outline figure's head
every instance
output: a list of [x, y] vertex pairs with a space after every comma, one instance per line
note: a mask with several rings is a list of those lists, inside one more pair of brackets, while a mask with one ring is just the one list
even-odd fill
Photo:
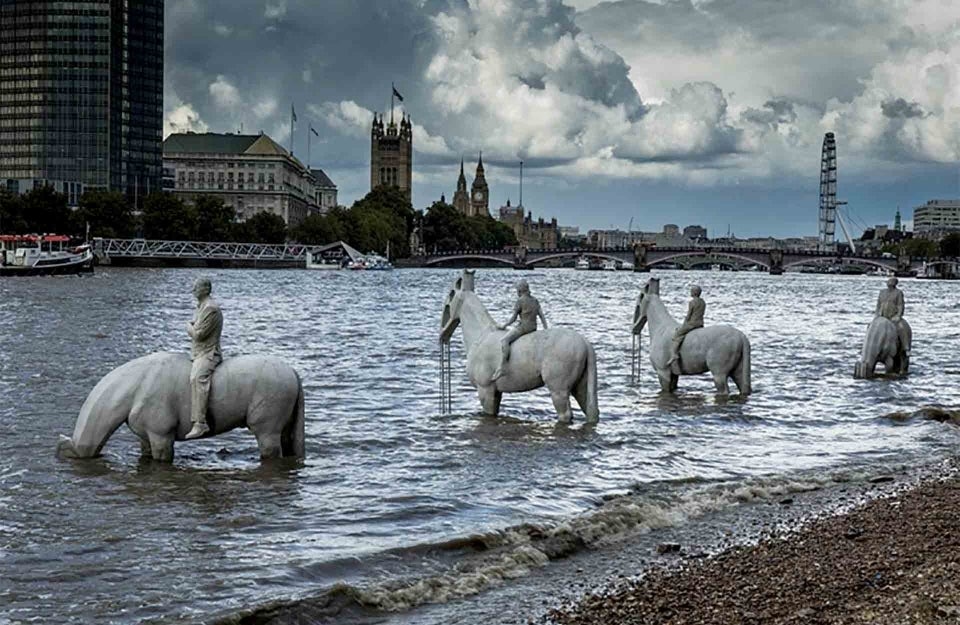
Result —
[[518, 295], [530, 295], [530, 289], [528, 284], [526, 280], [522, 279], [517, 282], [516, 287]]
[[895, 277], [890, 277], [887, 281], [887, 286], [892, 289], [896, 287], [898, 283], [898, 279]]
[[700, 296], [702, 292], [701, 287], [697, 285], [693, 285], [690, 290], [690, 293], [692, 297], [700, 297]]
[[210, 295], [212, 291], [212, 286], [211, 281], [207, 278], [198, 278], [194, 283], [192, 291], [195, 297], [199, 300]]

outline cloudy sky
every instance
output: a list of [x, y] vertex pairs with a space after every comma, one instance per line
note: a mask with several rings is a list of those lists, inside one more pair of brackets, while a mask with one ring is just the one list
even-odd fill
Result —
[[306, 161], [308, 124], [317, 129], [310, 148], [312, 165], [323, 167], [339, 186], [341, 203], [348, 205], [369, 191], [369, 129], [374, 111], [389, 111], [391, 82], [395, 83], [414, 122], [414, 206], [421, 209], [454, 190], [461, 157], [466, 158], [469, 184], [478, 152], [482, 149], [493, 209], [518, 196], [519, 161], [524, 160], [524, 204], [535, 215], [586, 228], [658, 229], [665, 223], [702, 223], [713, 234], [788, 236], [816, 234], [820, 151], [824, 132], [836, 132], [839, 158], [839, 196], [849, 201], [850, 220], [857, 226], [891, 222], [898, 205], [909, 220], [913, 207], [929, 199], [960, 197], [960, 2], [951, 0], [394, 0], [166, 0], [165, 135], [174, 131], [264, 132], [288, 146], [291, 102], [296, 108], [295, 154]]

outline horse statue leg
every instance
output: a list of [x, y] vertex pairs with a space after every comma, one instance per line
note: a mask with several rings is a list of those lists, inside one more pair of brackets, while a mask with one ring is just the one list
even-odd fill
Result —
[[483, 413], [490, 416], [498, 416], [502, 396], [502, 392], [498, 391], [495, 384], [491, 384], [486, 386], [478, 386], [477, 390]]
[[558, 420], [563, 423], [568, 423], [572, 422], [573, 417], [570, 405], [570, 395], [569, 390], [558, 389], [551, 391], [551, 397], [558, 415]]

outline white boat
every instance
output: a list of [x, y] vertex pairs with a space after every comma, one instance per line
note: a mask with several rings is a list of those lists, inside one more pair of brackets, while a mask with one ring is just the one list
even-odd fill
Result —
[[335, 259], [328, 259], [319, 254], [315, 255], [311, 252], [307, 252], [306, 261], [306, 269], [327, 270], [338, 270], [342, 269], [341, 263]]
[[75, 274], [93, 271], [93, 254], [88, 243], [64, 251], [63, 244], [69, 242], [69, 237], [61, 235], [0, 235], [0, 276], [25, 276]]
[[372, 270], [376, 271], [393, 270], [393, 265], [383, 256], [372, 252], [348, 264], [348, 268], [352, 270]]
[[722, 269], [720, 264], [712, 264], [711, 267], [711, 271], [721, 271], [721, 269]]
[[607, 259], [603, 261], [602, 268], [605, 271], [617, 271], [617, 266], [616, 261], [611, 259]]
[[585, 256], [581, 256], [576, 259], [575, 268], [577, 270], [590, 270], [590, 262]]

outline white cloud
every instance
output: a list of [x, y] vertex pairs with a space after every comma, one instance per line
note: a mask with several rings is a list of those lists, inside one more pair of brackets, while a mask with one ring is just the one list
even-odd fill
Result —
[[190, 131], [202, 133], [207, 132], [208, 128], [207, 124], [202, 120], [197, 112], [188, 104], [181, 104], [165, 115], [164, 122], [163, 135], [165, 138], [171, 134], [178, 133], [184, 133]]
[[223, 24], [219, 23], [214, 26], [214, 30], [218, 35], [226, 37], [232, 34], [233, 30], [230, 26]]
[[253, 115], [258, 119], [263, 119], [271, 116], [275, 114], [278, 108], [278, 104], [275, 98], [271, 96], [267, 96], [255, 104], [252, 108]]
[[264, 16], [267, 19], [279, 20], [286, 16], [287, 10], [287, 5], [286, 0], [268, 0], [265, 5]]
[[244, 103], [237, 88], [228, 81], [226, 77], [222, 75], [218, 75], [215, 81], [209, 85], [208, 89], [215, 105], [220, 108], [231, 110], [239, 108]]
[[[323, 120], [327, 125], [341, 133], [359, 137], [368, 137], [373, 120], [374, 112], [363, 107], [353, 101], [342, 101], [340, 102], [326, 102], [319, 106], [310, 105], [307, 110], [313, 115]], [[432, 135], [422, 126], [413, 122], [414, 151], [418, 153], [441, 156], [454, 154], [442, 137]], [[394, 112], [395, 119], [399, 121], [403, 111], [398, 107]], [[385, 116], [389, 121], [389, 112]]]

